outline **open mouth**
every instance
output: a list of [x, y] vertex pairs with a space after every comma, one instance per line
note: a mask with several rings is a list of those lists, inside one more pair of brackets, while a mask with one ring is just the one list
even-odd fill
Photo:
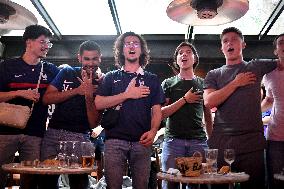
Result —
[[188, 61], [186, 59], [182, 59], [183, 64], [184, 63]]
[[229, 47], [228, 52], [233, 52], [234, 50], [234, 48], [230, 48]]
[[129, 54], [135, 54], [135, 51], [129, 51]]

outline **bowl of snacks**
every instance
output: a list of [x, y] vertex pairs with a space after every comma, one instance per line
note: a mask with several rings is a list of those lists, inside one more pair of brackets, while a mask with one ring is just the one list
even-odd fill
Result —
[[196, 152], [198, 153], [193, 153], [195, 154], [191, 157], [179, 157], [175, 159], [176, 163], [176, 165], [178, 169], [183, 176], [194, 177], [200, 176], [202, 169], [202, 156], [200, 152]]

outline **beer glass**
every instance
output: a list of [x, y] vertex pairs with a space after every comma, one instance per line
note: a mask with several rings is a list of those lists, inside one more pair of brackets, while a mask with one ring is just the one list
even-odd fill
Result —
[[94, 145], [90, 142], [82, 142], [81, 145], [81, 151], [82, 163], [82, 167], [85, 168], [94, 168], [95, 162], [95, 149]]
[[208, 173], [211, 174], [216, 173], [217, 171], [217, 161], [218, 153], [218, 149], [205, 149], [205, 155], [206, 161], [208, 168]]

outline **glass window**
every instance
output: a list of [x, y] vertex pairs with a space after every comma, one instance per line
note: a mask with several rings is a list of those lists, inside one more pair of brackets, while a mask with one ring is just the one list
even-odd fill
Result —
[[[62, 0], [58, 1], [44, 0], [40, 0], [58, 28], [62, 35], [116, 35], [116, 31], [107, 0], [84, 0], [78, 1]], [[186, 34], [189, 26], [178, 23], [172, 20], [167, 16], [166, 9], [173, 0], [116, 0], [115, 2], [121, 26], [122, 32], [131, 31], [141, 34]], [[220, 34], [223, 29], [230, 26], [238, 27], [245, 35], [258, 35], [261, 29], [262, 28], [279, 1], [280, 0], [249, 0], [250, 7], [248, 12], [240, 19], [228, 24], [217, 26], [198, 26], [194, 27], [194, 34]], [[38, 18], [38, 24], [48, 27], [43, 19], [29, 0], [11, 0], [25, 7], [33, 13]], [[284, 17], [282, 12], [282, 14], [269, 33], [269, 35], [277, 35], [284, 31]], [[12, 30], [8, 35], [23, 35], [23, 30]]]

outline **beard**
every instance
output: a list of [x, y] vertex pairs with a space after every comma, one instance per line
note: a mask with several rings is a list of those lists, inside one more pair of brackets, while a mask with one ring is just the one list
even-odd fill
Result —
[[91, 71], [93, 75], [93, 79], [97, 79], [98, 77], [98, 72], [97, 74], [98, 67], [97, 66], [93, 67], [83, 66], [82, 69], [86, 71], [87, 76], [90, 77], [90, 73]]

